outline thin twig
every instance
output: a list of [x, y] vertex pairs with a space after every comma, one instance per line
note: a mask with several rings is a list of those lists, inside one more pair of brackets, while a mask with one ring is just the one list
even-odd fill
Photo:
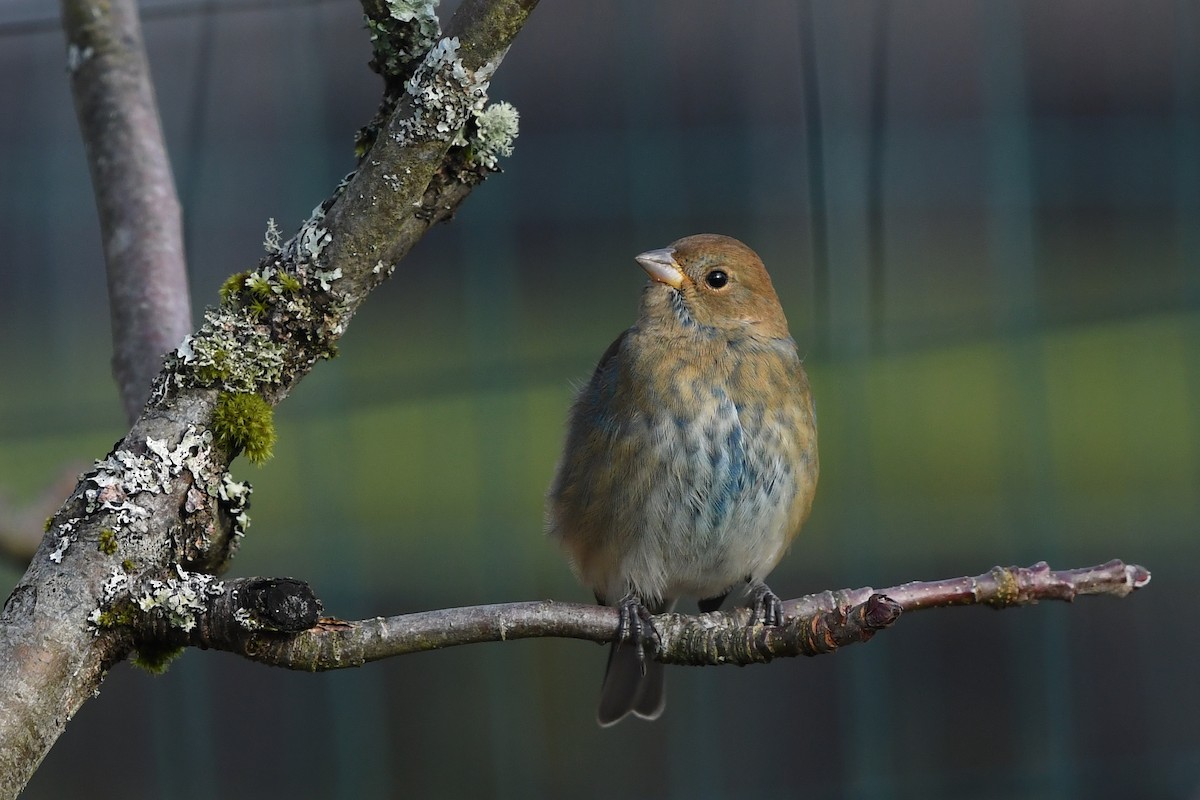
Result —
[[[1125, 596], [1149, 583], [1150, 573], [1142, 567], [1115, 561], [1093, 567], [1055, 571], [1043, 562], [1027, 568], [997, 567], [982, 575], [929, 582], [912, 582], [885, 589], [865, 588], [823, 592], [784, 602], [786, 621], [780, 628], [750, 624], [748, 608], [693, 616], [673, 613], [653, 617], [662, 644], [657, 659], [674, 664], [703, 665], [760, 663], [779, 657], [820, 655], [862, 640], [891, 625], [903, 611], [969, 605], [986, 605], [1001, 608], [1094, 595]], [[322, 619], [312, 628], [294, 633], [262, 632], [253, 607], [239, 612], [231, 596], [255, 597], [250, 587], [267, 582], [258, 578], [226, 583], [223, 591], [213, 593], [205, 611], [197, 614], [194, 627], [185, 634], [160, 622], [154, 612], [130, 622], [137, 640], [231, 651], [265, 664], [298, 670], [321, 671], [351, 667], [394, 656], [475, 643], [542, 637], [574, 638], [603, 643], [612, 641], [618, 634], [618, 613], [614, 608], [549, 601], [527, 602], [448, 609], [357, 621]], [[293, 582], [298, 594], [293, 606], [308, 609], [315, 603], [306, 584]], [[235, 616], [251, 622], [239, 626]]]

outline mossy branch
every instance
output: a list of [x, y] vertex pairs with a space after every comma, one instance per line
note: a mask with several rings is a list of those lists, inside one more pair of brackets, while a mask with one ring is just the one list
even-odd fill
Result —
[[[912, 582], [884, 589], [864, 588], [822, 592], [784, 602], [785, 624], [779, 627], [750, 626], [748, 608], [697, 615], [670, 613], [652, 617], [662, 643], [657, 659], [670, 664], [703, 665], [763, 663], [779, 657], [812, 656], [833, 652], [843, 646], [867, 640], [896, 621], [906, 611], [969, 605], [1005, 608], [1092, 595], [1125, 596], [1149, 583], [1151, 574], [1142, 567], [1115, 561], [1092, 567], [1055, 571], [1043, 562], [1027, 568], [997, 567], [981, 575], [928, 582]], [[236, 621], [249, 615], [227, 600], [241, 582], [227, 582], [228, 589], [216, 595], [187, 633], [161, 624], [153, 614], [130, 621], [134, 636], [138, 641], [226, 650], [268, 665], [308, 671], [341, 669], [400, 655], [477, 643], [541, 637], [575, 638], [601, 643], [613, 641], [618, 633], [618, 612], [610, 607], [543, 601], [456, 608], [356, 621], [323, 618], [305, 630], [281, 630], [279, 625], [266, 632], [254, 622], [242, 626]], [[307, 585], [294, 581], [286, 585], [296, 592], [294, 606], [311, 610], [315, 601]], [[274, 603], [289, 604], [281, 591]], [[265, 579], [247, 579], [246, 585], [262, 584]]]
[[[0, 798], [15, 797], [78, 709], [93, 696], [108, 668], [137, 647], [123, 623], [149, 608], [169, 608], [177, 625], [184, 625], [216, 590], [202, 578], [224, 567], [244, 530], [250, 487], [229, 477], [228, 464], [239, 452], [266, 459], [273, 437], [269, 412], [316, 363], [332, 356], [356, 309], [434, 223], [448, 218], [484, 175], [496, 171], [493, 157], [481, 161], [475, 154], [503, 153], [511, 142], [511, 126], [474, 122], [484, 110], [488, 82], [537, 0], [463, 0], [442, 38], [426, 53], [420, 54], [402, 97], [379, 119], [379, 135], [363, 145], [359, 170], [331, 193], [288, 243], [268, 229], [268, 254], [256, 267], [225, 286], [220, 307], [207, 310], [203, 325], [188, 336], [171, 334], [156, 355], [173, 346], [128, 434], [85, 475], [49, 522], [39, 548], [6, 603], [0, 629]], [[129, 79], [128, 64], [146, 64], [140, 36], [119, 33], [136, 29], [136, 5], [129, 1], [63, 0], [73, 81], [103, 86]], [[143, 157], [140, 147], [124, 144], [127, 130], [99, 124], [110, 118], [90, 105], [79, 113], [89, 149], [125, 148], [135, 162]], [[156, 193], [170, 182], [168, 174], [131, 176], [130, 192], [177, 216], [174, 198]], [[142, 237], [118, 218], [106, 222], [104, 207], [122, 210], [122, 203], [101, 204], [105, 242]], [[93, 158], [93, 178], [98, 196], [123, 177], [97, 168]], [[148, 115], [154, 117], [153, 94], [142, 93]], [[188, 306], [186, 291], [168, 290], [174, 300]], [[159, 666], [165, 659], [144, 657], [145, 664]], [[127, 209], [138, 218], [142, 207], [132, 203]], [[143, 657], [154, 648], [143, 642]]]

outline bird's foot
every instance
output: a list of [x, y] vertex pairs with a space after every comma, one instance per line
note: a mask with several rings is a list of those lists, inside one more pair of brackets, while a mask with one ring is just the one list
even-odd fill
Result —
[[750, 598], [752, 602], [750, 623], [751, 627], [761, 621], [764, 625], [773, 626], [779, 626], [783, 624], [783, 609], [781, 600], [766, 584], [760, 581], [751, 581]]
[[619, 621], [617, 636], [618, 643], [622, 643], [628, 637], [636, 647], [637, 660], [642, 674], [646, 674], [646, 651], [649, 647], [654, 653], [661, 647], [661, 640], [652, 620], [652, 614], [640, 597], [631, 593], [623, 598], [618, 605]]

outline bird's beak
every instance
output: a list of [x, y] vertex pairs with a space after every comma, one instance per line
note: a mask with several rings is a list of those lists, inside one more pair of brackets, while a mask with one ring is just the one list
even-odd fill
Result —
[[673, 257], [674, 251], [672, 247], [645, 252], [635, 257], [635, 259], [647, 273], [652, 280], [668, 285], [677, 290], [681, 288], [684, 278], [683, 274]]

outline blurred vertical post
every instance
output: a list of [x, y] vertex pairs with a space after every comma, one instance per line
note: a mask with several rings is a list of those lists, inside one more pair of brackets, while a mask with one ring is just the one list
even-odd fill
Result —
[[[1173, 156], [1175, 187], [1175, 223], [1179, 262], [1185, 271], [1186, 305], [1191, 321], [1186, 351], [1192, 353], [1185, 366], [1191, 398], [1200, 397], [1200, 53], [1195, 46], [1200, 34], [1200, 11], [1192, 0], [1178, 0], [1174, 58], [1172, 126], [1174, 143]], [[1193, 424], [1193, 452], [1200, 453], [1200, 440], [1195, 439], [1199, 429]]]
[[[1036, 235], [1032, 129], [1025, 68], [1021, 5], [981, 3], [981, 28], [987, 192], [986, 205], [989, 258], [993, 275], [996, 328], [1009, 342], [1007, 371], [1002, 380], [1010, 399], [1000, 406], [1007, 410], [1005, 469], [1010, 550], [1020, 560], [1032, 557], [1058, 563], [1061, 549], [1050, 441], [1044, 354], [1038, 328], [1040, 322]], [[1078, 782], [1070, 752], [1074, 723], [1069, 681], [1071, 667], [1063, 609], [1046, 608], [1028, 624], [1040, 626], [1037, 656], [1017, 660], [1021, 727], [1031, 734], [1022, 739], [1028, 749], [1023, 762], [1040, 765], [1037, 771], [1020, 777], [1023, 790], [1059, 797], [1077, 796]]]
[[[876, 532], [882, 530], [873, 452], [875, 431], [870, 404], [871, 342], [874, 257], [882, 258], [882, 242], [869, 241], [872, 233], [882, 235], [882, 206], [875, 208], [877, 227], [872, 227], [871, 203], [882, 204], [880, 197], [870, 197], [872, 188], [882, 194], [882, 142], [875, 143], [877, 159], [871, 158], [872, 139], [864, 133], [878, 121], [866, 100], [885, 89], [854, 80], [859, 53], [852, 45], [863, 25], [860, 16], [837, 6], [814, 6], [807, 0], [800, 5], [800, 45], [813, 252], [817, 353], [842, 379], [819, 387], [817, 402], [824, 437], [832, 430], [840, 446], [841, 461], [823, 465], [821, 501], [841, 507], [841, 529], [837, 536], [846, 571], [869, 583], [885, 580]], [[844, 723], [839, 725], [842, 774], [846, 797], [879, 800], [894, 797], [894, 764], [891, 654], [887, 648], [867, 648], [848, 659], [839, 675], [839, 694], [845, 705]], [[876, 35], [885, 35], [886, 15], [882, 0], [875, 6]], [[820, 97], [826, 92], [844, 102], [823, 109]], [[882, 58], [887, 51], [876, 43], [871, 49], [872, 57]], [[877, 169], [873, 187], [870, 167]]]
[[[524, 498], [525, 474], [518, 466], [529, 461], [525, 446], [530, 437], [523, 422], [528, 416], [522, 407], [524, 382], [516, 332], [523, 287], [528, 287], [517, 264], [516, 231], [510, 180], [492, 181], [471, 200], [470, 217], [457, 222], [455, 231], [461, 236], [475, 416], [473, 422], [477, 447], [477, 515], [470, 536], [476, 547], [459, 545], [462, 556], [472, 559], [486, 597], [494, 601], [524, 597], [535, 582], [528, 560], [524, 558], [525, 538], [538, 533], [513, 522], [523, 516], [513, 505], [514, 498]], [[538, 668], [534, 650], [505, 648], [482, 653], [474, 663], [487, 689], [488, 706], [486, 717], [490, 724], [491, 798], [536, 798], [537, 766], [546, 761], [546, 728], [536, 722], [545, 718], [539, 707]]]

